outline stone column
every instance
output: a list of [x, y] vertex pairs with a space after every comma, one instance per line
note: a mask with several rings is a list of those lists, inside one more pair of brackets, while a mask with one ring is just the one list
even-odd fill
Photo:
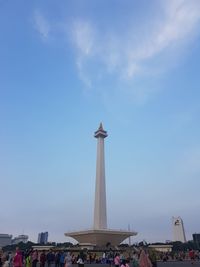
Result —
[[94, 229], [107, 229], [107, 222], [106, 201], [106, 195], [105, 174], [105, 170], [104, 149], [104, 140], [107, 136], [107, 132], [103, 129], [102, 123], [101, 123], [98, 130], [95, 132], [94, 137], [97, 138], [97, 150], [96, 171], [96, 179], [95, 196], [94, 217]]

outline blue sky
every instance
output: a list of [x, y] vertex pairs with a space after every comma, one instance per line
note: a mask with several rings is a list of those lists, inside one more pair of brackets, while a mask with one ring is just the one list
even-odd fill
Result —
[[96, 141], [93, 135], [101, 120], [109, 135], [105, 142], [108, 224], [110, 228], [127, 229], [129, 223], [131, 230], [139, 231], [134, 241], [140, 241], [144, 239], [148, 242], [172, 240], [171, 216], [181, 216], [184, 221], [187, 239], [191, 239], [192, 232], [200, 232], [200, 218], [198, 214], [200, 206], [199, 194], [200, 182], [200, 128], [199, 124], [200, 108], [199, 102], [200, 92], [200, 0], [141, 1], [131, 0], [115, 0], [22, 1], [0, 0], [0, 141], [1, 212], [0, 216], [1, 226], [0, 232], [16, 235], [23, 233], [29, 234], [31, 240], [36, 241], [38, 232], [49, 230], [49, 240], [65, 241], [64, 232], [92, 227], [96, 160]]

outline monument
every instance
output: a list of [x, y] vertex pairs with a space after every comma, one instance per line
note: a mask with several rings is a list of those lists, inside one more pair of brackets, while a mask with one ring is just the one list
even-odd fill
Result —
[[183, 221], [181, 218], [182, 217], [172, 217], [173, 233], [173, 241], [179, 241], [183, 243], [187, 242], [186, 241], [186, 238], [185, 233]]
[[96, 172], [96, 180], [95, 195], [94, 216], [94, 229], [107, 229], [107, 221], [106, 200], [106, 195], [105, 174], [105, 170], [104, 149], [104, 140], [107, 136], [107, 132], [103, 129], [102, 123], [101, 122], [99, 129], [95, 132], [94, 137], [97, 138], [97, 151]]
[[71, 232], [65, 233], [66, 236], [71, 237], [77, 241], [81, 244], [91, 244], [94, 246], [106, 246], [108, 243], [114, 246], [118, 245], [128, 237], [136, 235], [138, 233], [131, 231], [127, 231], [108, 229], [107, 226], [106, 195], [105, 172], [104, 146], [104, 140], [107, 136], [107, 132], [103, 128], [102, 123], [100, 123], [99, 129], [95, 132], [94, 137], [97, 138], [97, 149], [96, 172], [96, 181], [95, 194], [94, 217], [94, 222], [93, 229], [88, 230], [84, 231]]

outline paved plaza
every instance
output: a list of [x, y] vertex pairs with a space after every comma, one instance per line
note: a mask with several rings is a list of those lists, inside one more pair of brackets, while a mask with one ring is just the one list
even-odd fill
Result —
[[[196, 267], [200, 267], [200, 261], [196, 262], [193, 264], [189, 261], [171, 261], [167, 262], [159, 262], [157, 263], [157, 267], [194, 267], [192, 266]], [[108, 267], [111, 265], [103, 264], [86, 264], [83, 266], [88, 267]], [[72, 266], [77, 267], [79, 266], [75, 264]], [[132, 267], [131, 264], [130, 267]]]
[[[192, 265], [190, 261], [171, 261], [167, 262], [159, 262], [157, 263], [157, 267], [200, 267], [200, 261], [196, 262], [193, 264]], [[111, 265], [105, 264], [85, 264], [84, 267], [108, 267]], [[78, 267], [78, 265], [76, 264], [71, 265], [74, 267]], [[130, 266], [131, 267], [132, 267], [131, 263]]]
[[200, 261], [196, 262], [193, 264], [189, 261], [180, 261], [172, 262], [174, 261], [170, 261], [168, 262], [158, 262], [157, 267], [189, 267], [193, 266], [200, 267]]

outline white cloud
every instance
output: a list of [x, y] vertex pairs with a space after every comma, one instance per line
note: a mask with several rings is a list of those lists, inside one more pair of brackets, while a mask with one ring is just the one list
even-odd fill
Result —
[[85, 67], [85, 59], [89, 57], [90, 57], [94, 50], [94, 32], [92, 27], [91, 24], [85, 21], [81, 20], [75, 20], [73, 24], [71, 30], [71, 35], [72, 41], [74, 44], [76, 48], [77, 57], [76, 60], [76, 64], [79, 74], [80, 79], [81, 79], [88, 88], [90, 88], [92, 83], [90, 77], [88, 73], [87, 67]]
[[166, 6], [166, 18], [160, 29], [156, 34], [155, 41], [150, 49], [149, 54], [145, 56], [152, 56], [157, 53], [161, 51], [171, 45], [177, 42], [181, 42], [188, 38], [190, 34], [192, 34], [195, 29], [200, 18], [200, 2], [195, 0], [190, 1], [180, 0], [178, 1], [170, 0]]
[[[83, 67], [85, 62], [90, 62], [91, 59], [95, 59], [97, 71], [98, 71], [98, 64], [103, 64], [105, 72], [109, 73], [111, 72], [116, 74], [120, 77], [129, 80], [140, 74], [148, 73], [148, 66], [146, 66], [150, 61], [156, 59], [156, 57], [168, 54], [172, 48], [180, 52], [180, 46], [185, 43], [194, 38], [194, 34], [199, 31], [198, 27], [200, 19], [200, 0], [169, 0], [167, 1], [159, 1], [160, 14], [154, 18], [149, 19], [155, 22], [148, 25], [141, 25], [141, 29], [137, 30], [134, 26], [134, 21], [124, 29], [121, 33], [117, 31], [113, 32], [110, 31], [102, 33], [100, 29], [94, 28], [93, 24], [87, 21], [78, 21], [73, 24], [72, 32], [73, 30], [72, 38], [76, 47], [77, 55], [81, 64], [81, 71], [83, 74]], [[139, 34], [139, 30], [143, 29], [148, 28], [148, 31], [143, 31], [144, 34]], [[84, 80], [91, 80], [90, 77]], [[89, 63], [84, 65], [88, 67]]]
[[42, 39], [45, 40], [49, 37], [50, 29], [50, 25], [46, 18], [43, 15], [39, 10], [36, 10], [34, 14], [34, 24], [35, 28], [39, 33]]
[[76, 20], [78, 21], [75, 21], [72, 27], [72, 37], [75, 44], [77, 48], [78, 51], [79, 49], [79, 53], [86, 56], [89, 56], [94, 48], [93, 49], [94, 41], [94, 34], [93, 29], [90, 23], [85, 21], [80, 20]]
[[112, 76], [116, 82], [116, 86], [129, 88], [134, 99], [142, 103], [146, 101], [155, 90], [149, 90], [150, 85], [144, 88], [137, 84], [137, 89], [133, 82], [134, 78], [144, 76], [156, 76], [164, 73], [165, 71], [179, 62], [179, 58], [184, 52], [187, 46], [200, 32], [200, 0], [168, 0], [166, 1], [158, 0], [153, 2], [155, 4], [154, 14], [147, 14], [146, 20], [141, 20], [140, 26], [135, 24], [135, 18], [121, 20], [121, 27], [115, 27], [114, 20], [111, 28], [107, 27], [101, 28], [101, 24], [91, 19], [73, 18], [71, 22], [68, 17], [67, 22], [60, 21], [55, 25], [50, 23], [40, 11], [36, 10], [34, 14], [34, 24], [41, 37], [44, 41], [48, 39], [50, 34], [55, 34], [56, 32], [63, 33], [64, 40], [66, 41], [66, 27], [68, 30], [67, 32], [74, 49], [75, 62], [79, 76], [87, 88], [96, 88], [104, 77], [108, 78]]

